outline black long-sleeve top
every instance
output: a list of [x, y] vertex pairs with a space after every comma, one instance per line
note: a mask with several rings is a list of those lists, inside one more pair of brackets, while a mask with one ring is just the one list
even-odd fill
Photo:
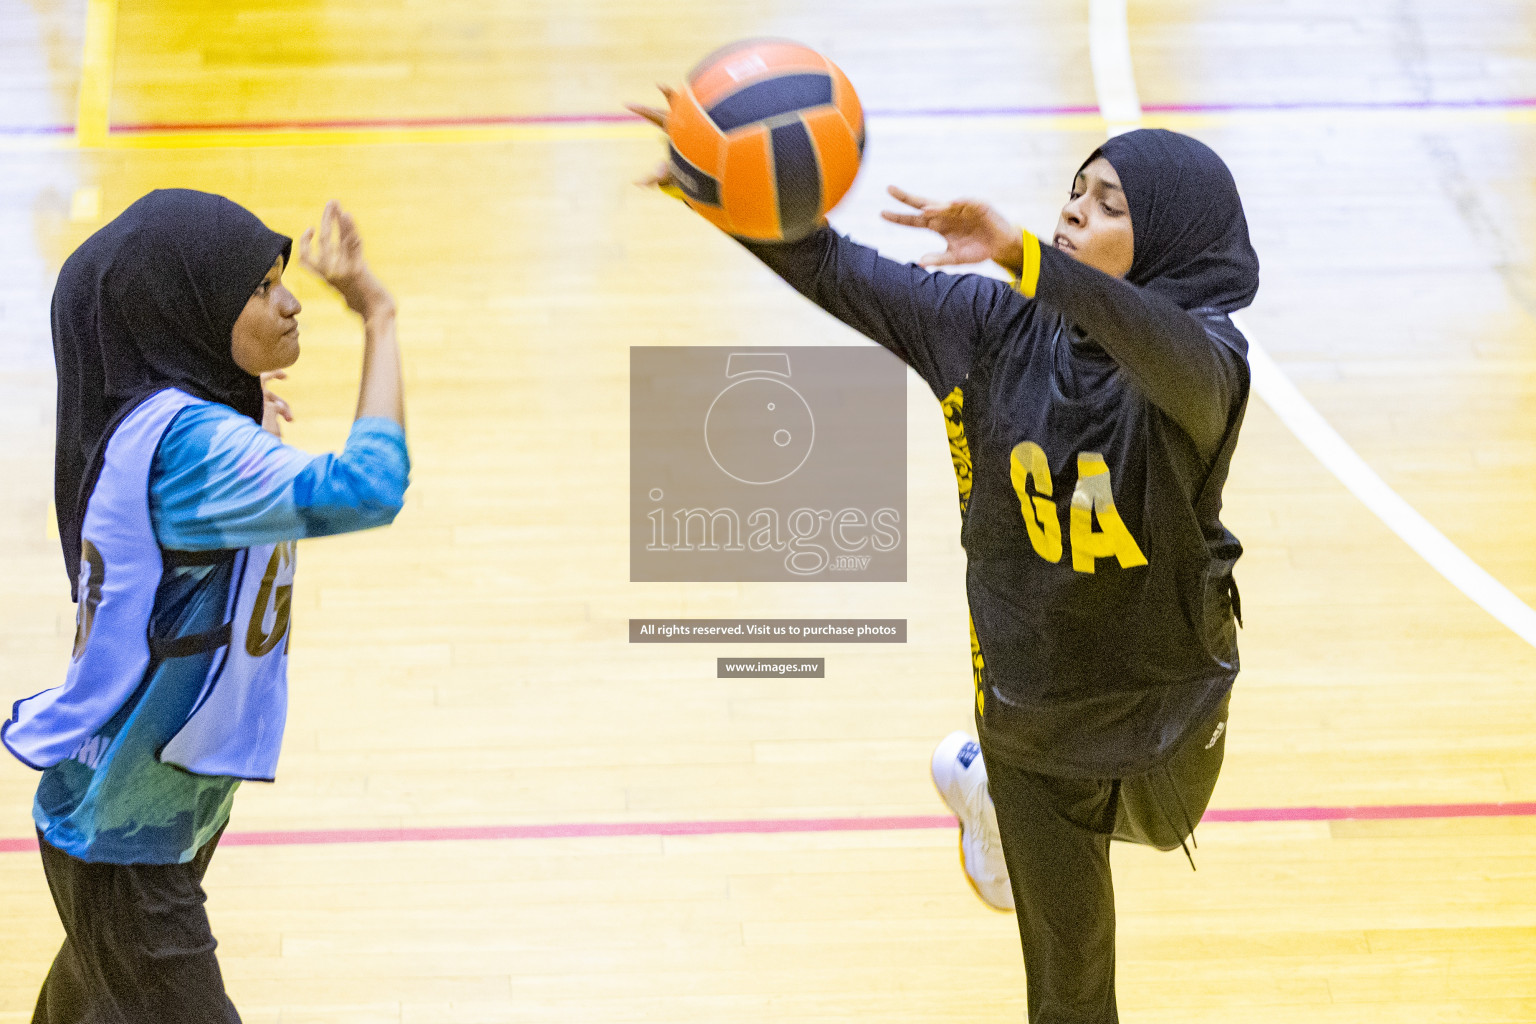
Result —
[[979, 726], [994, 756], [1049, 774], [1119, 778], [1160, 765], [1192, 726], [1208, 715], [1230, 688], [1238, 668], [1231, 569], [1242, 547], [1219, 522], [1220, 496], [1248, 396], [1247, 342], [1220, 310], [1183, 310], [1170, 300], [1042, 247], [1040, 278], [1033, 300], [988, 276], [936, 273], [893, 261], [826, 228], [792, 244], [747, 244], [748, 249], [810, 300], [902, 358], [924, 379], [944, 407], [960, 491]]

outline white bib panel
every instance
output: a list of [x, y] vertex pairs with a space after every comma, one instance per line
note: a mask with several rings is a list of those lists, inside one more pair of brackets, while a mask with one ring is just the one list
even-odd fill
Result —
[[163, 747], [159, 759], [199, 774], [266, 780], [274, 778], [285, 723], [287, 700], [286, 671], [295, 558], [293, 541], [245, 549], [232, 618], [232, 634], [227, 652], [210, 670], [210, 678], [184, 727]]

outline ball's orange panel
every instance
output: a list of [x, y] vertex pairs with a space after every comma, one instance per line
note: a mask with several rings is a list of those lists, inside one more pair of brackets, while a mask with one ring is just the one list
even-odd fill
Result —
[[822, 107], [802, 114], [802, 118], [811, 136], [821, 168], [822, 190], [821, 213], [826, 213], [845, 195], [855, 178], [860, 165], [860, 153], [856, 135], [839, 110], [832, 107]]
[[779, 240], [782, 236], [779, 220], [777, 192], [768, 130], [761, 125], [732, 134], [725, 148], [724, 172], [721, 176], [722, 205], [730, 221], [729, 232], [759, 240]]
[[829, 62], [815, 51], [791, 41], [772, 39], [755, 39], [730, 45], [706, 57], [689, 75], [688, 82], [703, 107], [710, 107], [741, 87], [764, 77], [798, 71], [823, 72]]
[[723, 231], [731, 231], [729, 221], [724, 211], [718, 208], [701, 205], [685, 198], [684, 201], [694, 210], [712, 224]]
[[673, 93], [668, 120], [668, 136], [677, 151], [703, 172], [715, 178], [720, 177], [724, 139], [689, 88], [680, 88]]
[[833, 88], [834, 104], [840, 112], [857, 137], [862, 138], [864, 131], [862, 105], [851, 83], [841, 70], [831, 60], [826, 60], [826, 67], [832, 78]]

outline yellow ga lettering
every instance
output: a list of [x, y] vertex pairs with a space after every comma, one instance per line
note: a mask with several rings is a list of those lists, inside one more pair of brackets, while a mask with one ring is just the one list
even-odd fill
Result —
[[[1093, 574], [1098, 558], [1114, 557], [1122, 569], [1148, 564], [1147, 560], [1115, 507], [1109, 470], [1101, 453], [1083, 452], [1078, 454], [1078, 477], [1070, 505], [1070, 536], [1073, 570]], [[1053, 483], [1047, 456], [1039, 445], [1028, 441], [1016, 445], [1011, 454], [1011, 477], [1032, 546], [1038, 555], [1050, 563], [1059, 562], [1063, 550], [1058, 508], [1052, 499]]]
[[[1025, 440], [1012, 449], [1010, 463], [1011, 481], [1020, 502], [1021, 510], [1032, 545], [1037, 554], [1048, 562], [1057, 563], [1062, 554], [1062, 539], [1057, 507], [1051, 499], [1053, 492], [1053, 481], [1046, 454], [1038, 444]], [[1032, 493], [1029, 488], [1031, 481], [1037, 493]]]

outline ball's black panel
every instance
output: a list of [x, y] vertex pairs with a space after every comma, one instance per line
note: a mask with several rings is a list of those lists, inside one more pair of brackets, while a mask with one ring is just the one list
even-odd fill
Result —
[[771, 129], [771, 146], [773, 156], [781, 227], [787, 237], [813, 223], [819, 214], [822, 198], [821, 171], [813, 142], [804, 121], [796, 120]]
[[727, 97], [708, 109], [707, 114], [723, 133], [769, 118], [817, 106], [830, 105], [833, 101], [833, 86], [831, 77], [824, 73], [798, 73], [777, 77], [753, 84]]
[[721, 201], [718, 181], [691, 163], [677, 151], [675, 147], [669, 146], [669, 163], [671, 172], [681, 190], [692, 200], [704, 204], [719, 207]]

